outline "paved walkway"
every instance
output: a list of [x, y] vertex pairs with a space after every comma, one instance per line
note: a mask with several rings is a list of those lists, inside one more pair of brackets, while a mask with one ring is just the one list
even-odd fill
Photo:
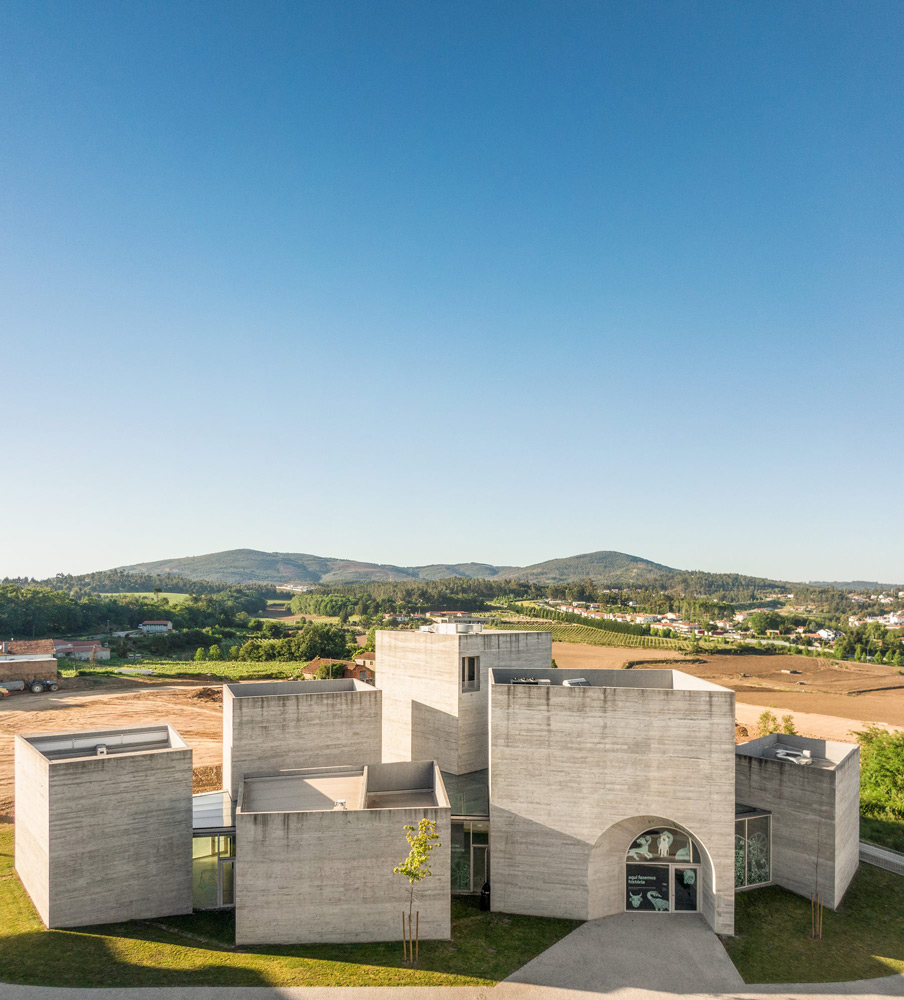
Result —
[[900, 875], [904, 876], [904, 854], [861, 841], [859, 852], [860, 860]]
[[537, 987], [550, 987], [588, 994], [617, 994], [627, 989], [677, 994], [703, 993], [716, 994], [730, 993], [743, 987], [743, 981], [720, 941], [699, 914], [661, 914], [644, 912], [620, 914], [587, 922], [511, 975], [506, 983], [530, 984]]

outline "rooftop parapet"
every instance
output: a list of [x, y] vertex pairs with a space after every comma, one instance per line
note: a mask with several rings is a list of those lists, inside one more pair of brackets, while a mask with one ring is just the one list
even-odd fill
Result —
[[590, 688], [617, 688], [720, 692], [731, 693], [729, 689], [678, 670], [664, 669], [637, 670], [615, 669], [538, 669], [522, 670], [511, 668], [493, 668], [490, 672], [491, 684], [495, 686], [541, 686], [564, 687], [573, 689]]
[[812, 738], [788, 734], [771, 734], [739, 745], [735, 749], [736, 755], [770, 760], [791, 765], [808, 766], [823, 770], [833, 770], [850, 756], [857, 753], [858, 747], [853, 744]]
[[431, 762], [402, 762], [354, 767], [330, 767], [301, 769], [271, 774], [245, 775], [237, 808], [240, 814], [348, 811], [407, 808], [449, 808], [449, 803], [438, 767]]
[[239, 698], [324, 694], [340, 692], [366, 691], [373, 692], [374, 686], [350, 677], [335, 679], [300, 681], [267, 681], [229, 684], [224, 686], [234, 698]]
[[76, 760], [107, 756], [133, 755], [161, 751], [187, 749], [186, 744], [171, 726], [164, 724], [159, 726], [85, 731], [75, 731], [30, 735], [19, 737], [50, 762]]

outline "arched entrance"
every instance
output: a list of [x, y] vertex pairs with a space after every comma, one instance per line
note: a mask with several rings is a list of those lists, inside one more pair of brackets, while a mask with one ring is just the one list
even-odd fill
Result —
[[646, 830], [633, 839], [625, 854], [625, 909], [630, 912], [647, 911], [661, 913], [696, 912], [700, 910], [702, 882], [701, 854], [698, 846], [686, 832], [671, 826], [658, 826]]

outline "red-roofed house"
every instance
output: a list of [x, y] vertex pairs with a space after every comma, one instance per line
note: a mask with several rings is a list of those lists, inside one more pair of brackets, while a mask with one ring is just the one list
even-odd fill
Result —
[[165, 620], [149, 620], [140, 623], [139, 629], [146, 634], [154, 634], [167, 632], [173, 630], [173, 625], [171, 621]]

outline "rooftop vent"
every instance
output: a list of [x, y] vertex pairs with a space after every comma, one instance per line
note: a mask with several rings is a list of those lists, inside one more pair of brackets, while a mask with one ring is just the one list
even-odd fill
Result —
[[347, 799], [337, 799], [334, 803], [334, 811], [339, 811], [347, 809]]
[[780, 747], [775, 750], [775, 755], [777, 759], [801, 765], [808, 765], [812, 763], [812, 755], [810, 750], [798, 750], [794, 748], [786, 747]]
[[544, 685], [548, 686], [551, 685], [551, 680], [544, 678], [522, 677], [520, 678], [512, 678], [510, 684], [537, 685]]
[[574, 687], [590, 687], [591, 685], [589, 681], [582, 677], [578, 678], [568, 679], [563, 682], [563, 686]]
[[97, 756], [106, 756], [108, 752], [106, 744], [98, 744], [95, 751]]

